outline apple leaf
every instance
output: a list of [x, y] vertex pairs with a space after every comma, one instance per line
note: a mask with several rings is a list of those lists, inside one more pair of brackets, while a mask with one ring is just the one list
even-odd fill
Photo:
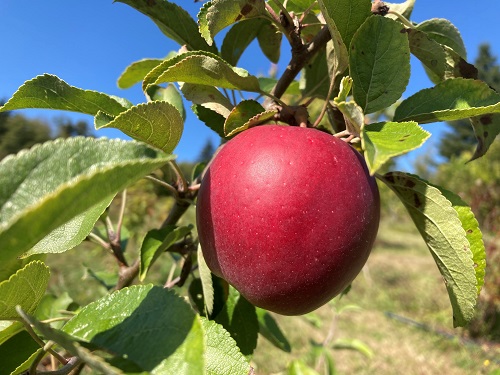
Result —
[[117, 84], [119, 88], [125, 89], [129, 88], [138, 83], [142, 81], [146, 75], [158, 65], [165, 60], [161, 59], [143, 59], [130, 64], [120, 76], [117, 81]]
[[303, 360], [299, 359], [296, 359], [292, 361], [288, 364], [286, 375], [320, 375], [317, 371], [307, 365]]
[[206, 108], [204, 106], [196, 104], [192, 106], [193, 113], [194, 112], [200, 121], [201, 121], [208, 127], [218, 134], [221, 138], [225, 138], [224, 128], [225, 118], [214, 110]]
[[183, 123], [186, 118], [186, 110], [185, 110], [182, 96], [176, 87], [173, 83], [169, 83], [166, 87], [155, 85], [150, 86], [147, 93], [148, 97], [153, 101], [165, 101], [169, 103], [175, 107], [181, 115]]
[[466, 62], [459, 54], [449, 47], [441, 44], [432, 39], [425, 33], [416, 29], [408, 29], [407, 31], [411, 51], [424, 65], [434, 81], [438, 82], [446, 79], [459, 77], [476, 79], [478, 74], [477, 69], [472, 65]]
[[346, 102], [344, 101], [339, 102], [335, 99], [335, 105], [338, 109], [343, 115], [346, 126], [346, 130], [348, 130], [351, 134], [359, 136], [364, 125], [365, 117], [363, 112], [360, 106], [353, 101]]
[[24, 326], [21, 322], [17, 321], [14, 321], [0, 320], [0, 345], [1, 345], [6, 341], [20, 332], [24, 330]]
[[362, 354], [369, 359], [373, 358], [373, 352], [370, 347], [359, 339], [352, 339], [340, 338], [342, 339], [337, 339], [334, 343], [332, 347], [337, 350], [351, 350], [356, 351]]
[[206, 263], [201, 249], [201, 245], [198, 245], [197, 253], [198, 267], [202, 290], [203, 294], [204, 306], [207, 316], [211, 316], [214, 310], [214, 297], [215, 297], [211, 271]]
[[473, 251], [472, 251], [459, 215], [445, 195], [437, 188], [416, 176], [400, 172], [390, 172], [379, 178], [391, 188], [402, 201], [427, 245], [433, 257], [444, 280], [450, 299], [453, 311], [453, 323], [455, 327], [464, 326], [474, 317], [474, 307], [476, 303], [478, 282], [473, 261]]
[[[63, 292], [60, 296], [56, 297], [55, 295], [51, 294], [45, 294], [38, 305], [35, 315], [36, 318], [43, 321], [44, 320], [62, 317], [68, 310], [75, 308], [78, 306], [69, 295], [67, 292]], [[61, 328], [65, 323], [65, 321], [55, 321], [51, 323], [51, 327]]]
[[37, 254], [62, 253], [75, 247], [81, 243], [88, 235], [92, 230], [95, 224], [112, 201], [114, 197], [113, 194], [67, 222], [50, 232], [29, 250], [22, 255], [22, 258]]
[[395, 122], [380, 122], [367, 125], [363, 127], [361, 135], [362, 145], [366, 162], [371, 175], [372, 175], [386, 162], [393, 157], [404, 154], [419, 147], [429, 138], [431, 134], [423, 129], [415, 122], [405, 122], [401, 123]]
[[100, 111], [115, 116], [133, 105], [124, 99], [114, 97], [94, 91], [84, 90], [71, 86], [56, 76], [47, 74], [43, 74], [25, 82], [4, 105], [0, 107], [0, 112], [5, 111], [28, 108], [38, 108], [64, 110], [83, 113], [95, 116]]
[[230, 64], [234, 66], [238, 63], [239, 59], [245, 50], [257, 36], [266, 20], [261, 18], [251, 18], [253, 19], [244, 20], [233, 25], [225, 35], [221, 48], [221, 57]]
[[16, 312], [16, 306], [20, 306], [27, 311], [31, 312], [35, 311], [47, 288], [50, 275], [49, 268], [43, 263], [39, 261], [33, 261], [18, 271], [7, 280], [0, 283], [0, 320], [15, 320], [19, 318]]
[[417, 30], [425, 32], [432, 39], [441, 44], [449, 47], [464, 59], [467, 58], [466, 48], [459, 31], [449, 20], [440, 18], [434, 18], [420, 23], [416, 26]]
[[302, 72], [299, 85], [304, 97], [317, 97], [326, 98], [328, 94], [330, 83], [327, 59], [326, 50], [325, 48], [317, 53], [313, 60], [302, 69]]
[[204, 5], [198, 15], [199, 27], [201, 34], [209, 45], [213, 44], [213, 37], [224, 28], [241, 20], [263, 16], [267, 16], [265, 9], [265, 0], [212, 0]]
[[230, 101], [215, 87], [205, 85], [185, 83], [181, 85], [181, 90], [187, 100], [211, 110], [226, 118], [228, 117], [233, 107]]
[[258, 42], [261, 49], [263, 53], [272, 63], [277, 64], [279, 61], [281, 49], [281, 44], [283, 35], [276, 27], [272, 22], [266, 19], [259, 30], [257, 37]]
[[[186, 302], [172, 291], [152, 285], [137, 285], [117, 291], [85, 306], [63, 327], [63, 331], [77, 339], [91, 344], [120, 356], [124, 356], [148, 372], [167, 374], [203, 374], [205, 366], [203, 330], [199, 320]], [[140, 337], [140, 346], [136, 343]]]
[[416, 121], [420, 123], [426, 123], [444, 121], [451, 121], [466, 118], [486, 115], [492, 113], [500, 113], [500, 94], [496, 92], [485, 83], [481, 81], [460, 78], [446, 80], [438, 84], [432, 88], [424, 89], [411, 96], [402, 102], [396, 109], [394, 116], [394, 121], [402, 122], [405, 121]]
[[495, 114], [488, 114], [480, 116], [473, 117], [470, 119], [478, 142], [475, 152], [471, 159], [474, 160], [484, 155], [495, 140], [498, 134], [500, 134], [500, 112]]
[[52, 341], [64, 349], [73, 356], [78, 357], [90, 368], [100, 374], [107, 375], [124, 375], [124, 373], [119, 369], [112, 366], [99, 356], [92, 351], [82, 346], [73, 338], [64, 332], [53, 328], [49, 324], [40, 322], [32, 316], [27, 314], [21, 309], [17, 309], [17, 312], [22, 319], [31, 325], [47, 339]]
[[[260, 77], [258, 78], [261, 89], [261, 91], [268, 93], [270, 93], [278, 81], [277, 79], [268, 77]], [[288, 87], [284, 95], [300, 95], [300, 91], [299, 82], [297, 81], [293, 81]]]
[[145, 278], [147, 273], [154, 262], [162, 253], [168, 250], [168, 248], [181, 239], [189, 234], [193, 228], [193, 225], [178, 227], [170, 225], [163, 228], [150, 230], [146, 235], [141, 246], [140, 255], [140, 269], [139, 278], [142, 282]]
[[226, 120], [224, 126], [224, 132], [227, 137], [231, 137], [237, 133], [263, 122], [271, 120], [277, 112], [276, 110], [272, 110], [266, 111], [261, 104], [253, 100], [245, 100], [240, 102], [237, 106], [233, 108]]
[[24, 331], [19, 332], [0, 345], [0, 354], [1, 362], [0, 375], [20, 374], [28, 370], [35, 357], [42, 349], [34, 340], [29, 333], [23, 330]]
[[[399, 14], [403, 15], [405, 18], [410, 19], [414, 6], [415, 2], [415, 0], [406, 0], [405, 2], [401, 3], [393, 3], [385, 2], [384, 1], [385, 5], [389, 6], [390, 10], [397, 12]], [[397, 19], [397, 16], [392, 14], [388, 14], [385, 16], [393, 19]]]
[[244, 69], [233, 67], [217, 55], [201, 51], [187, 52], [170, 59], [166, 60], [150, 72], [145, 78], [143, 84], [143, 90], [146, 91], [149, 85], [170, 82], [181, 82], [221, 87], [221, 88], [232, 89], [255, 92], [260, 92], [260, 87], [257, 78], [251, 75]]
[[229, 333], [223, 327], [212, 320], [201, 318], [201, 322], [205, 332], [206, 342], [206, 350], [205, 354], [206, 360], [206, 366], [207, 375], [247, 375], [251, 373], [251, 368], [246, 358], [240, 351], [236, 343]]
[[216, 48], [209, 46], [199, 33], [197, 23], [182, 6], [170, 2], [166, 0], [147, 1], [139, 0], [115, 0], [128, 5], [149, 17], [159, 28], [165, 35], [182, 46], [186, 46], [190, 50], [203, 50], [216, 52]]
[[359, 28], [371, 14], [371, 0], [320, 0], [319, 3], [328, 25], [330, 26], [329, 18], [333, 21], [342, 39], [344, 45], [348, 48], [355, 33]]
[[353, 94], [355, 101], [363, 108], [365, 115], [388, 107], [397, 101], [404, 92], [409, 81], [410, 73], [410, 52], [408, 40], [405, 33], [400, 32], [405, 28], [399, 22], [380, 16], [370, 16], [356, 32], [351, 42], [349, 59], [350, 65], [350, 75], [353, 80]]
[[14, 258], [29, 250], [47, 235], [108, 197], [112, 196], [140, 178], [168, 162], [172, 157], [150, 148], [140, 142], [76, 137], [67, 139], [60, 139], [42, 144], [3, 159], [0, 165], [0, 236], [2, 259]]
[[259, 326], [259, 333], [265, 338], [272, 344], [283, 351], [289, 353], [291, 352], [291, 347], [289, 342], [281, 330], [273, 316], [269, 312], [265, 310], [260, 308], [256, 308], [256, 310]]
[[257, 345], [257, 340], [259, 328], [256, 311], [256, 307], [250, 303], [233, 287], [229, 287], [229, 293], [225, 305], [216, 317], [215, 321], [223, 326], [231, 335], [236, 342], [242, 354], [248, 357], [252, 355]]
[[100, 124], [96, 129], [107, 128], [111, 127], [119, 129], [134, 139], [142, 141], [167, 153], [171, 153], [175, 148], [180, 140], [183, 129], [183, 120], [180, 113], [174, 105], [164, 101], [154, 101], [134, 106], [119, 115], [105, 125]]

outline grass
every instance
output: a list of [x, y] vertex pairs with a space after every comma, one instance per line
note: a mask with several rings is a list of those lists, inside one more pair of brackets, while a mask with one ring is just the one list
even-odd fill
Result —
[[[496, 362], [494, 358], [500, 358], [500, 347], [462, 341], [461, 331], [452, 329], [451, 308], [443, 281], [431, 256], [419, 234], [411, 223], [391, 222], [382, 222], [376, 245], [363, 271], [354, 282], [349, 293], [339, 301], [335, 300], [309, 315], [297, 317], [274, 316], [293, 347], [291, 353], [282, 352], [261, 337], [252, 360], [256, 375], [285, 374], [287, 365], [294, 359], [301, 358], [313, 366], [310, 355], [312, 342], [323, 343], [329, 333], [332, 337], [327, 346], [333, 356], [338, 374], [458, 374], [500, 374], [500, 362]], [[57, 295], [68, 289], [70, 294], [79, 304], [84, 305], [107, 293], [106, 289], [90, 275], [88, 269], [110, 275], [116, 273], [116, 262], [102, 250], [94, 246], [81, 246], [62, 256], [49, 256], [48, 261], [52, 271], [51, 291]], [[333, 344], [340, 339], [356, 339], [367, 345], [373, 354], [370, 358], [355, 350], [333, 350]], [[170, 268], [170, 262], [157, 262], [146, 282], [164, 282]], [[355, 305], [360, 309], [339, 312], [344, 306]], [[187, 214], [192, 218], [194, 211]]]

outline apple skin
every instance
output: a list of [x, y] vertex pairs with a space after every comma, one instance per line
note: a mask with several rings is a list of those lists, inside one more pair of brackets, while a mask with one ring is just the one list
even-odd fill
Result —
[[204, 257], [208, 266], [214, 274], [225, 279], [254, 305], [284, 315], [300, 315], [316, 309], [344, 290], [358, 274], [367, 260], [378, 230], [380, 215], [380, 205], [378, 189], [374, 178], [369, 175], [366, 165], [361, 155], [345, 142], [317, 129], [272, 125], [264, 125], [245, 130], [226, 143], [214, 159], [202, 180], [197, 203], [197, 229]]

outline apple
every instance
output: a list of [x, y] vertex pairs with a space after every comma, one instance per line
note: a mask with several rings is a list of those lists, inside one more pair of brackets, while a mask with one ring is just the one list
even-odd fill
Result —
[[252, 304], [283, 315], [300, 315], [318, 308], [348, 287], [366, 262], [377, 234], [380, 216], [379, 194], [375, 180], [369, 173], [361, 155], [347, 143], [333, 136], [315, 129], [292, 126], [264, 125], [245, 130], [226, 143], [213, 160], [202, 180], [197, 203], [197, 227], [203, 254], [208, 266], [214, 274], [227, 280]]

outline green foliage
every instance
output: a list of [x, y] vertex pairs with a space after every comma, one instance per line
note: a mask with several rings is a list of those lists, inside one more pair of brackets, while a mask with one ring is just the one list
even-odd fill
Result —
[[[0, 109], [0, 158], [50, 138], [48, 127], [9, 112], [27, 107], [66, 110], [92, 115], [96, 129], [113, 126], [136, 140], [128, 142], [92, 138], [84, 123], [60, 122], [58, 137], [83, 136], [49, 142], [5, 158], [0, 164], [0, 320], [19, 320], [34, 327], [39, 340], [54, 341], [56, 351], [75, 357], [91, 370], [105, 374], [127, 373], [245, 375], [252, 371], [249, 360], [258, 344], [258, 333], [282, 351], [291, 352], [291, 345], [272, 314], [254, 307], [224, 281], [213, 276], [199, 254], [193, 209], [204, 170], [215, 150], [208, 143], [198, 158], [203, 164], [176, 164], [172, 155], [183, 133], [187, 101], [200, 120], [226, 140], [251, 127], [274, 121], [286, 125], [320, 126], [321, 131], [345, 130], [336, 134], [362, 151], [371, 174], [376, 174], [395, 193], [391, 198], [403, 204], [426, 243], [444, 279], [453, 310], [454, 326], [463, 326], [472, 321], [478, 292], [490, 282], [485, 276], [485, 251], [478, 223], [498, 229], [498, 210], [491, 214], [483, 204], [498, 201], [496, 163], [481, 165], [482, 160], [467, 165], [466, 182], [460, 185], [455, 173], [458, 163], [496, 152], [495, 138], [500, 132], [500, 95], [489, 86], [498, 87], [500, 74], [488, 50], [483, 48], [478, 71], [466, 61], [466, 52], [459, 31], [446, 19], [433, 19], [416, 25], [409, 20], [415, 1], [387, 5], [393, 10], [386, 16], [372, 14], [370, 0], [291, 0], [287, 2], [256, 0], [213, 0], [201, 6], [197, 21], [180, 6], [167, 1], [119, 0], [149, 17], [166, 36], [183, 47], [161, 59], [147, 59], [132, 63], [117, 80], [120, 88], [128, 88], [140, 82], [147, 102], [135, 105], [122, 98], [72, 86], [52, 74], [43, 74], [24, 83]], [[90, 239], [114, 256], [119, 271], [111, 275], [85, 268], [105, 285], [116, 290], [77, 310], [74, 317], [65, 324], [59, 310], [75, 310], [73, 299], [67, 295], [43, 297], [49, 282], [49, 269], [41, 262], [17, 258], [34, 254], [59, 255]], [[477, 143], [475, 152], [440, 167], [434, 181], [446, 189], [413, 175], [389, 171], [394, 157], [419, 148], [430, 135], [420, 127], [426, 122], [469, 120]], [[12, 359], [0, 366], [5, 373], [25, 370], [44, 357], [18, 321], [13, 325], [0, 325], [0, 357]], [[256, 39], [265, 58], [278, 64], [283, 37], [290, 45], [293, 55], [283, 76], [258, 77], [237, 66], [246, 48]], [[372, 352], [363, 342], [352, 339], [311, 346], [327, 375], [335, 373], [335, 364], [328, 347], [353, 349], [370, 357]], [[410, 53], [422, 62], [436, 86], [420, 91], [398, 104], [410, 78]], [[142, 282], [153, 267], [172, 267], [169, 277], [158, 277], [167, 288], [149, 284], [130, 286], [138, 275]], [[287, 368], [288, 374], [317, 374], [316, 370], [297, 358]], [[162, 200], [151, 185], [131, 185], [146, 176], [173, 198]], [[398, 108], [383, 123], [367, 115], [386, 110], [392, 105]], [[116, 194], [130, 187], [130, 197], [121, 194], [118, 208], [110, 205]], [[473, 194], [471, 208], [453, 191]], [[13, 347], [20, 345], [24, 349], [13, 356]], [[214, 37], [223, 40], [220, 50]], [[127, 207], [137, 214], [128, 216]], [[480, 177], [483, 185], [474, 185]]]

